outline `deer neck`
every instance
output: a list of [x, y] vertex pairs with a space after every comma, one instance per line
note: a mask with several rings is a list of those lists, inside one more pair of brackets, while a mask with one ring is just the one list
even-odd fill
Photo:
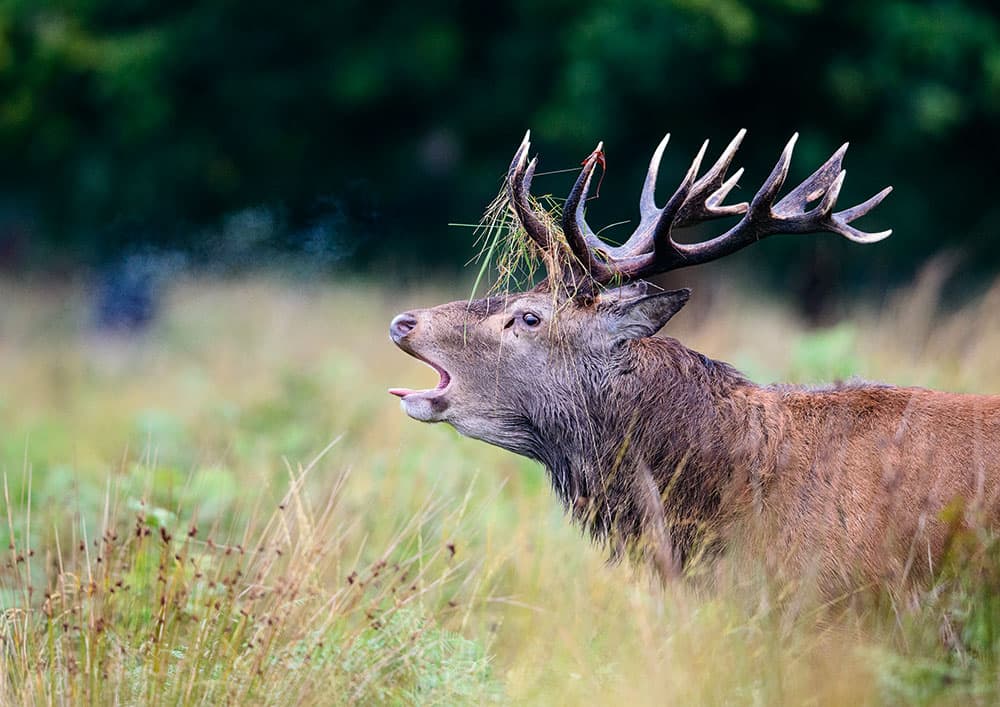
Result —
[[764, 412], [756, 402], [759, 389], [728, 365], [710, 359], [670, 339], [648, 339], [631, 342], [600, 394], [555, 412], [551, 419], [538, 421], [534, 456], [547, 466], [556, 489], [567, 505], [599, 537], [613, 532], [628, 537], [640, 535], [650, 519], [658, 515], [666, 521], [683, 520], [685, 524], [709, 523], [736, 512], [750, 490], [758, 489], [773, 467], [768, 449], [773, 446], [762, 430]]

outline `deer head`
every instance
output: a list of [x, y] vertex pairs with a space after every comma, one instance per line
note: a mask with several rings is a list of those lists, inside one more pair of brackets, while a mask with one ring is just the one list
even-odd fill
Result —
[[[641, 222], [623, 246], [610, 246], [597, 236], [584, 219], [584, 207], [595, 170], [605, 159], [600, 143], [587, 159], [565, 203], [560, 234], [533, 204], [529, 192], [537, 161], [528, 159], [528, 134], [515, 154], [505, 182], [511, 210], [547, 264], [547, 279], [531, 291], [457, 302], [399, 314], [390, 325], [390, 337], [403, 350], [433, 367], [441, 375], [438, 386], [430, 390], [391, 389], [408, 415], [424, 422], [447, 422], [466, 435], [542, 461], [551, 471], [566, 500], [586, 494], [594, 479], [620, 460], [623, 439], [635, 445], [664, 425], [649, 416], [710, 414], [704, 391], [697, 388], [696, 354], [678, 346], [665, 348], [654, 336], [687, 301], [689, 290], [662, 291], [643, 278], [723, 257], [772, 234], [830, 231], [862, 244], [886, 238], [891, 232], [864, 233], [849, 224], [878, 205], [891, 190], [887, 188], [856, 207], [833, 211], [846, 173], [841, 168], [846, 144], [789, 194], [777, 200], [787, 174], [796, 138], [790, 140], [767, 180], [749, 203], [722, 205], [744, 170], [725, 176], [746, 131], [741, 131], [706, 172], [698, 176], [708, 143], [703, 145], [679, 187], [661, 208], [653, 196], [659, 164], [668, 138], [663, 139], [654, 153], [640, 196]], [[726, 216], [742, 217], [723, 234], [700, 243], [684, 244], [673, 239], [674, 230]], [[654, 465], [662, 452], [647, 448], [643, 460]]]

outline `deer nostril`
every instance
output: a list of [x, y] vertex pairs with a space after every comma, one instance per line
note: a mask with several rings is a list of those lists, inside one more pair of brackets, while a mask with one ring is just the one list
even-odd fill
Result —
[[405, 313], [396, 316], [392, 321], [389, 328], [391, 338], [397, 343], [411, 332], [417, 326], [417, 319], [411, 314]]

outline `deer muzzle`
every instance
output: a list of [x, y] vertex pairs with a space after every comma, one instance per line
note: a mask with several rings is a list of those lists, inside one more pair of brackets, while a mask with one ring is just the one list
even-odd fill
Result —
[[449, 405], [444, 397], [450, 385], [452, 377], [444, 367], [415, 351], [413, 339], [419, 326], [419, 320], [415, 313], [405, 312], [394, 317], [389, 326], [389, 335], [393, 342], [405, 352], [434, 369], [439, 375], [439, 381], [436, 387], [424, 390], [415, 390], [407, 388], [390, 388], [387, 392], [400, 398], [402, 410], [412, 418], [428, 422], [440, 421]]

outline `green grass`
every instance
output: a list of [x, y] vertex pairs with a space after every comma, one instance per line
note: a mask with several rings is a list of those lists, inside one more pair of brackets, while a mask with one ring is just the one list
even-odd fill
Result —
[[[327, 286], [260, 278], [226, 283], [179, 282], [154, 330], [136, 339], [106, 339], [87, 333], [83, 292], [0, 282], [0, 470], [3, 480], [0, 550], [0, 703], [21, 704], [460, 704], [464, 703], [613, 704], [993, 704], [1000, 695], [1000, 561], [992, 538], [966, 537], [939, 585], [900, 604], [881, 596], [832, 610], [786, 594], [751, 564], [726, 563], [714, 579], [659, 586], [648, 569], [612, 564], [566, 520], [539, 465], [404, 417], [386, 386], [433, 384], [434, 373], [397, 351], [387, 340], [386, 323], [398, 310], [468, 296], [468, 283], [411, 292], [362, 284]], [[807, 332], [787, 310], [722, 286], [708, 296], [704, 287], [669, 327], [671, 334], [709, 355], [729, 360], [759, 380], [823, 381], [852, 375], [957, 390], [1000, 391], [1000, 332], [994, 317], [1000, 287], [948, 317], [935, 314], [936, 293], [923, 284], [874, 309], [855, 309], [838, 328]]]

